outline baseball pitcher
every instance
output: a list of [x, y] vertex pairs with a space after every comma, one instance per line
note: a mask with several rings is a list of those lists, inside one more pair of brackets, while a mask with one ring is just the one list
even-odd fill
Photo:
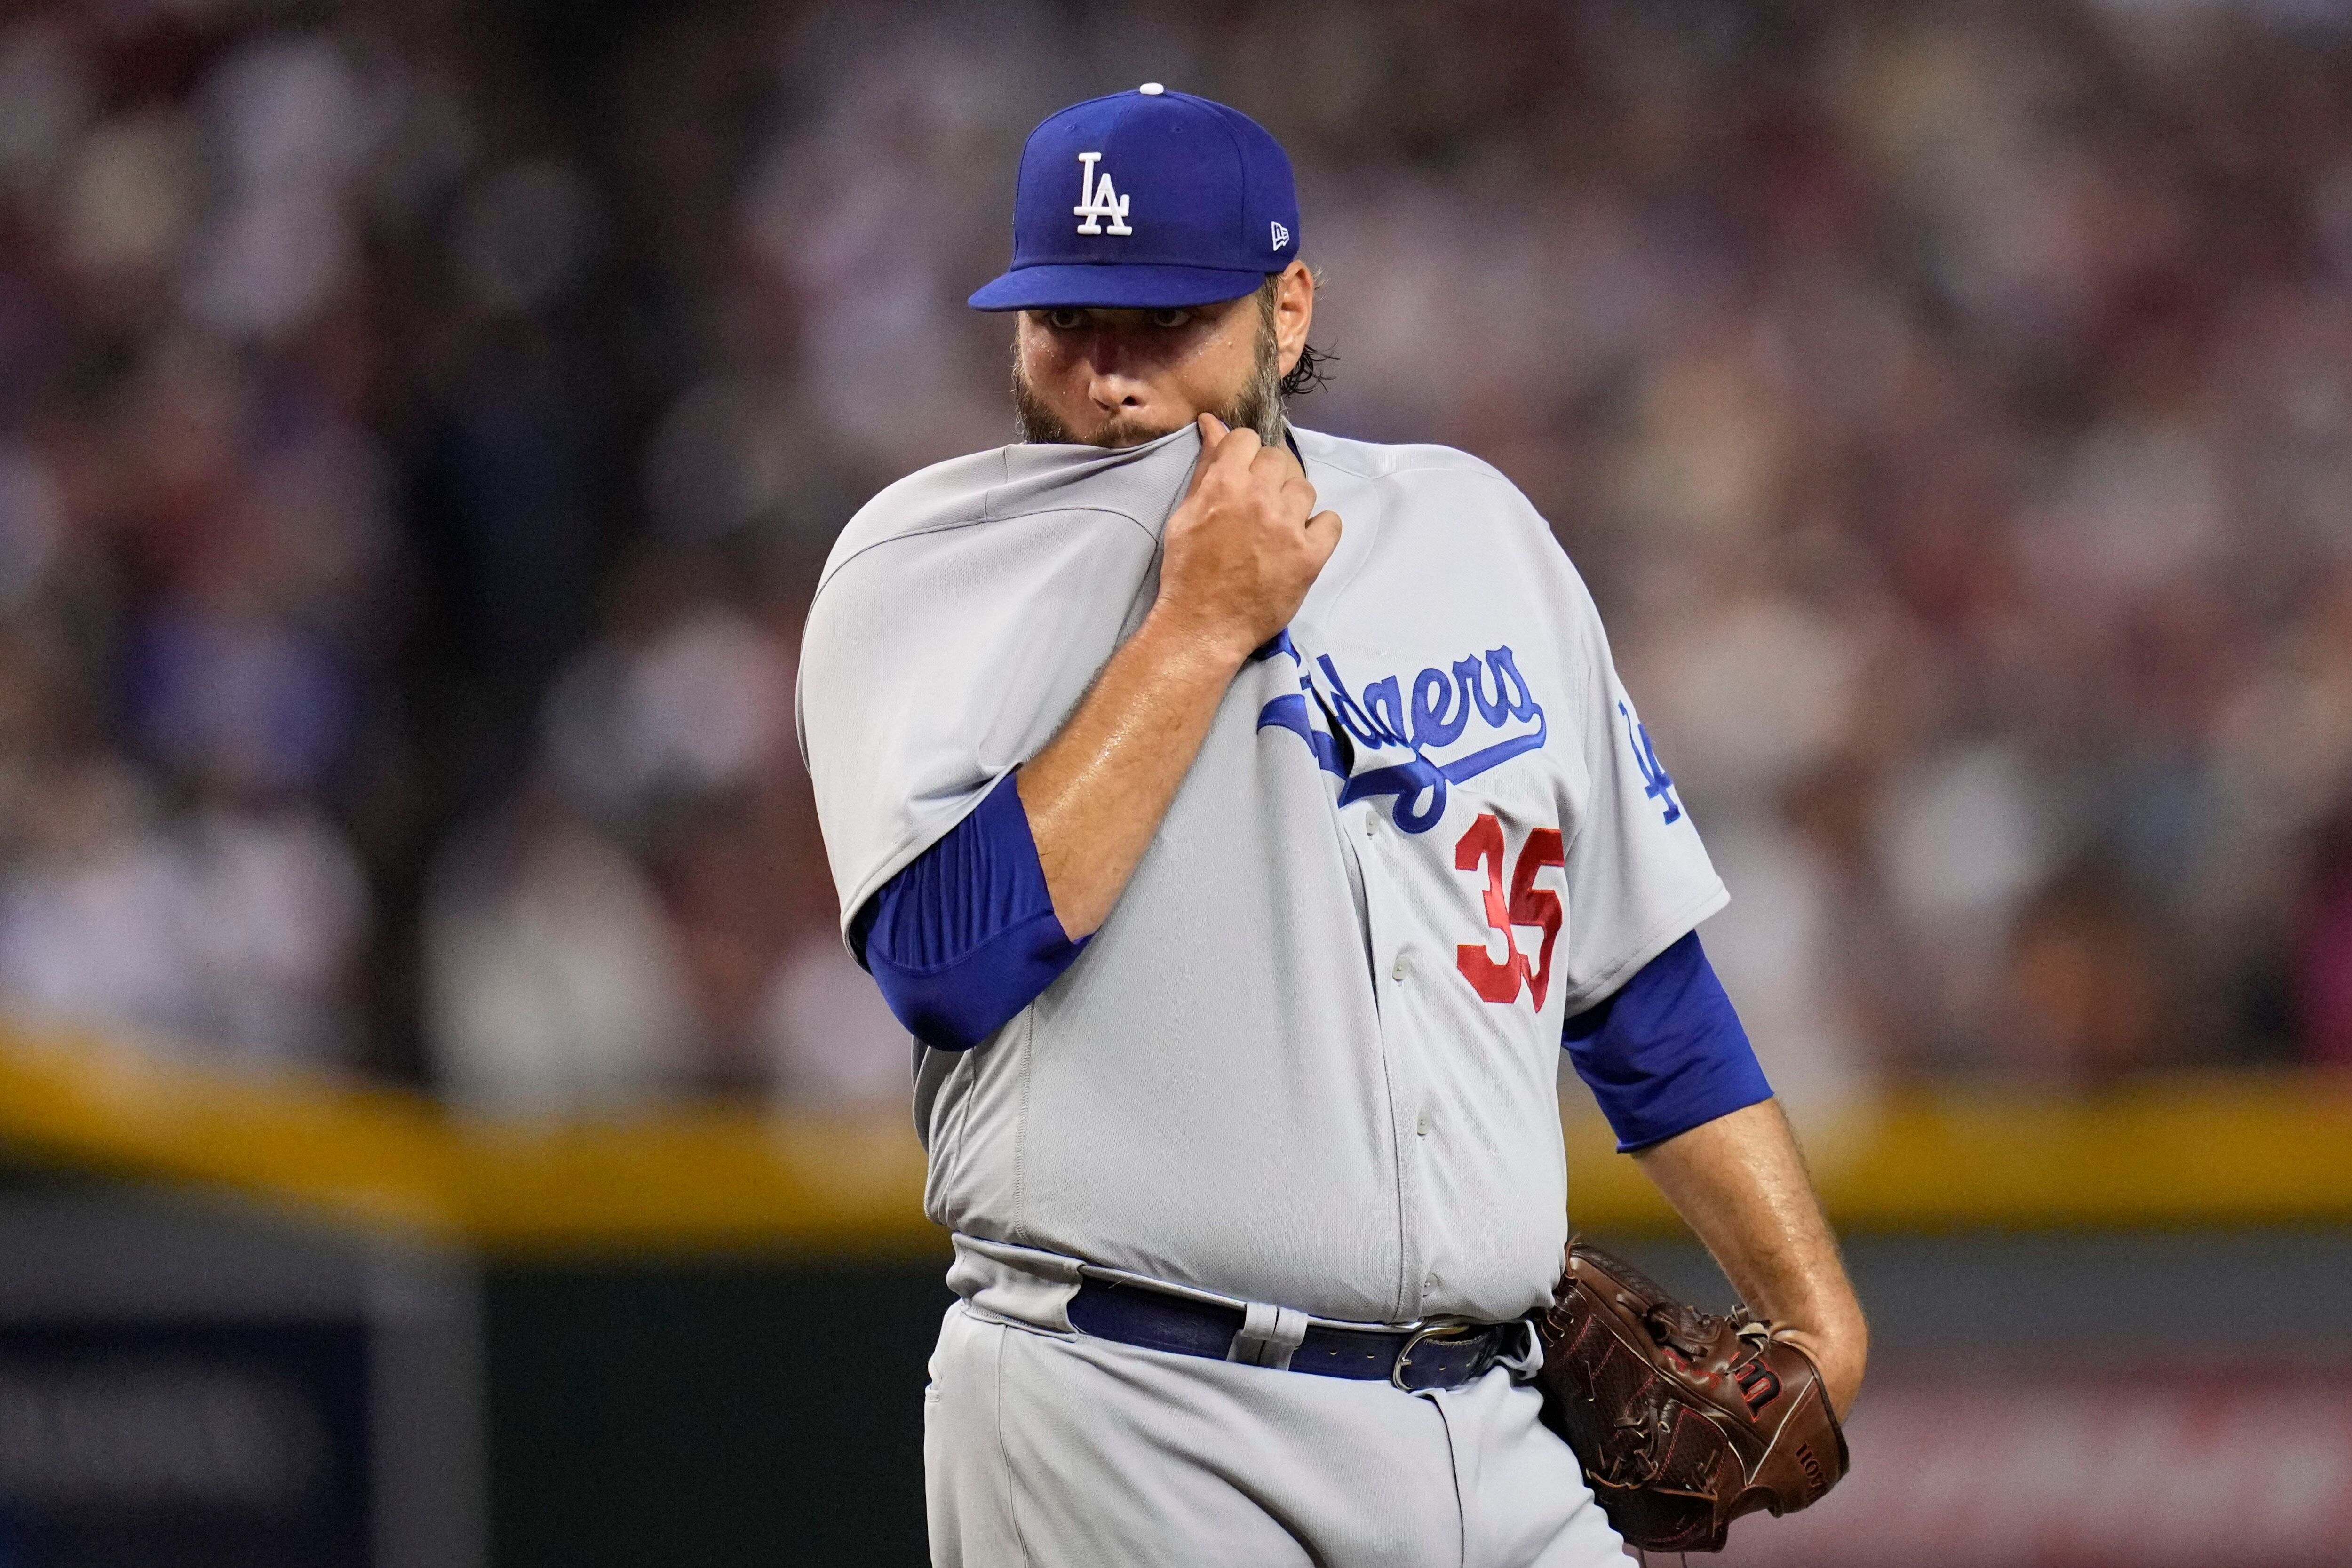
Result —
[[[1013, 312], [1020, 444], [935, 466], [886, 489], [840, 536], [808, 618], [799, 711], [847, 942], [916, 1038], [916, 1119], [929, 1153], [928, 1213], [953, 1233], [952, 1290], [925, 1399], [931, 1552], [940, 1565], [1596, 1568], [1637, 1544], [1717, 1546], [1731, 1515], [1811, 1502], [1844, 1464], [1836, 1423], [1862, 1379], [1865, 1328], [1791, 1138], [1694, 930], [1727, 895], [1616, 670], [1591, 597], [1541, 518], [1503, 474], [1454, 449], [1348, 441], [1289, 425], [1285, 401], [1311, 374], [1315, 292], [1288, 158], [1265, 131], [1233, 109], [1150, 84], [1057, 112], [1031, 135], [1018, 171], [1013, 267], [971, 297], [977, 310]], [[1710, 1248], [1748, 1305], [1732, 1320], [1695, 1313], [1570, 1237], [1556, 1067], [1563, 1047], [1631, 1152]]]

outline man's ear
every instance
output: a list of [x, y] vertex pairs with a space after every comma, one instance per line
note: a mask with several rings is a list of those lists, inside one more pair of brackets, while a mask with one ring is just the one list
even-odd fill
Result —
[[1307, 343], [1312, 321], [1317, 278], [1302, 260], [1293, 260], [1279, 277], [1275, 305], [1275, 329], [1279, 373], [1286, 376], [1297, 367]]

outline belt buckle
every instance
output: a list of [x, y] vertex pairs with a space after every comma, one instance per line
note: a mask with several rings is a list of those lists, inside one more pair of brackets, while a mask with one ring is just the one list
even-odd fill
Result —
[[1391, 1373], [1391, 1385], [1403, 1392], [1415, 1392], [1413, 1386], [1406, 1382], [1406, 1373], [1414, 1351], [1428, 1341], [1449, 1343], [1474, 1339], [1486, 1331], [1484, 1325], [1458, 1322], [1439, 1322], [1423, 1326], [1412, 1331], [1400, 1350]]

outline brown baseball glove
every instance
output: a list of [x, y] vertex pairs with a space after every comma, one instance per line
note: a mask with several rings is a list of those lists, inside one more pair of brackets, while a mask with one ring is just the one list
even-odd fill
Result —
[[1848, 1468], [1847, 1447], [1813, 1362], [1741, 1310], [1727, 1318], [1682, 1304], [1633, 1268], [1589, 1243], [1572, 1239], [1552, 1307], [1537, 1320], [1545, 1354], [1539, 1383], [1546, 1423], [1574, 1448], [1597, 1499], [1624, 1541], [1652, 1551], [1718, 1551], [1734, 1519], [1761, 1508], [1778, 1515], [1807, 1506], [1823, 1495]]

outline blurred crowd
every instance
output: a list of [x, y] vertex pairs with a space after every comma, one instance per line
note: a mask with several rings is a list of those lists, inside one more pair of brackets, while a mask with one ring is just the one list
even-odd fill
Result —
[[1498, 463], [1544, 510], [1601, 600], [1625, 674], [1736, 897], [1704, 933], [1777, 1082], [1801, 1106], [1826, 1108], [1923, 1076], [1983, 1074], [2087, 1089], [2152, 1068], [2297, 1059], [2352, 1066], [2352, 7], [2316, 1], [1255, 4], [1151, 8], [680, 3], [608, 8], [462, 0], [110, 0], [0, 12], [0, 994], [15, 1016], [142, 1032], [168, 1048], [420, 1079], [492, 1110], [604, 1111], [701, 1092], [886, 1101], [906, 1092], [907, 1043], [843, 948], [791, 718], [797, 627], [830, 539], [867, 494], [919, 465], [1010, 439], [1004, 322], [961, 305], [1003, 263], [1014, 159], [1028, 127], [1060, 103], [1153, 79], [1242, 106], [1292, 151], [1333, 382], [1293, 407], [1298, 423], [1367, 438], [1450, 442]]

